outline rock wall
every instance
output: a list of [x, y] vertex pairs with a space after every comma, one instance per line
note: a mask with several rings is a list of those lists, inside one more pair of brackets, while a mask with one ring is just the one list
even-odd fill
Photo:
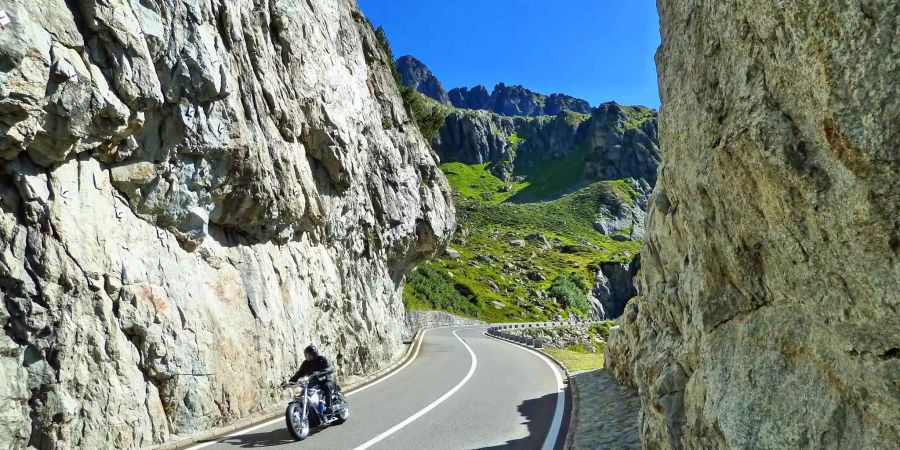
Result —
[[315, 342], [336, 362], [342, 377], [376, 370], [400, 349], [405, 320], [399, 294], [409, 268], [443, 248], [455, 224], [448, 188], [433, 154], [405, 112], [386, 58], [353, 0], [253, 2], [248, 1], [9, 0], [2, 5], [12, 22], [0, 29], [0, 302], [0, 448], [132, 448], [146, 446], [250, 414], [282, 398], [277, 383], [298, 367], [303, 346]]
[[663, 106], [660, 128], [665, 157], [649, 211], [641, 274], [643, 295], [627, 306], [622, 326], [611, 338], [607, 362], [619, 381], [637, 386], [642, 402], [641, 435], [645, 449], [816, 448], [895, 448], [900, 440], [900, 135], [900, 98], [895, 94], [900, 63], [900, 4], [894, 1], [840, 1], [750, 2], [707, 0], [690, 2], [660, 1], [662, 45], [657, 57]]
[[411, 340], [419, 330], [430, 328], [457, 326], [470, 326], [485, 325], [485, 322], [473, 319], [458, 316], [442, 311], [408, 311], [406, 314], [406, 333], [404, 336], [405, 341]]
[[[554, 116], [532, 117], [507, 117], [485, 111], [458, 111], [449, 113], [433, 145], [443, 161], [456, 161], [468, 164], [508, 161], [510, 166], [525, 168], [540, 167], [547, 158], [559, 159], [577, 150], [584, 150], [584, 176], [589, 179], [611, 180], [629, 177], [645, 179], [651, 184], [655, 183], [657, 168], [661, 158], [658, 142], [657, 121], [655, 113], [644, 108], [624, 106], [611, 102], [597, 107], [590, 116], [566, 113]], [[506, 174], [496, 173], [497, 177], [511, 175], [506, 165], [497, 165], [495, 169], [507, 169]], [[510, 137], [514, 135], [523, 140], [520, 144]]]

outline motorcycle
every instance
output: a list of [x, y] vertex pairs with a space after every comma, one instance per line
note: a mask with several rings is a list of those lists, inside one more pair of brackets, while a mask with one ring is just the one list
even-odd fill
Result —
[[317, 385], [309, 386], [309, 377], [304, 377], [293, 383], [283, 383], [282, 387], [287, 388], [300, 387], [299, 393], [293, 398], [286, 408], [285, 417], [288, 430], [296, 440], [304, 440], [309, 434], [312, 428], [334, 424], [339, 425], [344, 423], [349, 417], [349, 405], [345, 396], [336, 388], [332, 394], [332, 412], [326, 415], [326, 404], [322, 390]]

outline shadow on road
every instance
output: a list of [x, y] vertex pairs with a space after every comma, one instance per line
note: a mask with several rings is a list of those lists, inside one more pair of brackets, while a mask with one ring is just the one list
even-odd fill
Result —
[[[500, 445], [489, 447], [480, 447], [484, 449], [510, 450], [517, 449], [540, 449], [549, 430], [556, 404], [556, 394], [552, 393], [538, 398], [524, 400], [517, 408], [520, 414], [525, 417], [528, 433], [527, 437], [510, 441]], [[568, 414], [571, 404], [567, 392], [566, 407], [558, 442], [554, 449], [562, 449], [567, 431], [567, 422]]]
[[[290, 434], [286, 428], [279, 428], [275, 430], [246, 434], [230, 437], [219, 442], [222, 444], [243, 448], [259, 448], [289, 445], [299, 443]], [[312, 429], [308, 438], [327, 429], [322, 428]]]
[[227, 438], [220, 443], [235, 446], [243, 448], [258, 448], [291, 444], [296, 442], [286, 428], [279, 428], [275, 430], [240, 435]]

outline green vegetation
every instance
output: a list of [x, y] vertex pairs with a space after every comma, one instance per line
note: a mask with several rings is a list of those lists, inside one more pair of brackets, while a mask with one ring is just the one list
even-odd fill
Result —
[[580, 147], [570, 152], [560, 159], [552, 159], [548, 158], [533, 163], [527, 168], [514, 170], [514, 175], [524, 177], [527, 181], [527, 187], [521, 190], [512, 201], [519, 202], [535, 201], [550, 198], [554, 196], [580, 186], [584, 185], [584, 169], [587, 152], [587, 147]]
[[[444, 256], [425, 264], [414, 272], [410, 279], [418, 279], [416, 273], [425, 271], [432, 278], [443, 278], [443, 286], [451, 286], [477, 309], [476, 313], [466, 315], [490, 322], [540, 321], [584, 313], [587, 309], [581, 301], [560, 300], [551, 291], [554, 281], [562, 277], [581, 291], [583, 297], [592, 284], [600, 261], [629, 261], [639, 250], [640, 242], [617, 242], [595, 231], [593, 225], [598, 207], [610, 197], [629, 198], [634, 193], [624, 188], [628, 184], [620, 181], [598, 182], [555, 200], [538, 203], [510, 203], [517, 193], [529, 183], [505, 183], [491, 174], [488, 165], [467, 165], [459, 163], [446, 163], [441, 166], [456, 194], [457, 213], [462, 229], [449, 246], [460, 254], [458, 259]], [[428, 297], [434, 295], [410, 281], [405, 292], [405, 302], [410, 309], [428, 309], [442, 301]], [[551, 245], [547, 246], [538, 240], [525, 238], [538, 233]], [[510, 186], [509, 192], [498, 192], [502, 186]], [[459, 304], [458, 298], [452, 303]]]
[[488, 205], [501, 203], [507, 200], [527, 184], [521, 183], [507, 183], [499, 179], [492, 173], [490, 164], [467, 165], [462, 163], [453, 162], [441, 164], [441, 167], [453, 187], [465, 201], [478, 202]]
[[430, 143], [434, 141], [445, 122], [446, 117], [448, 113], [446, 108], [438, 102], [419, 93], [412, 88], [402, 85], [398, 85], [407, 111], [416, 123], [426, 141]]
[[521, 138], [518, 134], [519, 133], [515, 133], [507, 137], [508, 142], [514, 145], [518, 145], [525, 142], [525, 139]]
[[563, 349], [543, 349], [543, 351], [564, 365], [569, 372], [578, 372], [588, 370], [600, 369], [604, 367], [604, 356], [602, 352], [592, 353], [588, 353]]
[[639, 127], [654, 116], [654, 112], [650, 109], [642, 106], [622, 106], [621, 108], [626, 112], [630, 119], [622, 125], [621, 130], [627, 130]]
[[574, 126], [580, 125], [582, 123], [588, 120], [591, 116], [590, 114], [586, 114], [568, 111], [566, 113], [566, 121], [569, 125]]
[[[590, 309], [587, 294], [601, 262], [630, 260], [639, 250], [640, 242], [619, 242], [593, 230], [601, 206], [615, 198], [633, 203], [638, 193], [624, 180], [589, 183], [585, 178], [585, 166], [592, 150], [586, 145], [568, 151], [560, 157], [553, 151], [538, 151], [526, 161], [516, 160], [518, 147], [526, 142], [517, 131], [506, 137], [508, 157], [496, 163], [471, 165], [451, 162], [440, 165], [453, 188], [461, 230], [451, 244], [451, 252], [421, 266], [410, 275], [404, 290], [404, 304], [411, 310], [438, 309], [491, 322], [537, 321], [567, 318], [572, 314], [587, 315]], [[427, 141], [434, 142], [449, 113], [485, 114], [444, 105], [403, 85], [388, 38], [382, 26], [373, 30], [379, 46], [392, 64], [392, 73], [406, 110]], [[546, 124], [563, 119], [569, 126], [578, 126], [591, 119], [592, 115], [570, 112], [562, 116], [544, 116], [530, 119]], [[639, 107], [624, 107], [629, 118], [620, 128], [637, 127], [654, 115], [652, 110]], [[382, 122], [385, 130], [398, 126], [393, 117], [383, 117]]]
[[581, 277], [574, 276], [570, 274], [563, 274], [556, 277], [551, 284], [549, 291], [551, 296], [564, 308], [569, 309], [573, 309], [585, 315], [589, 314], [590, 310], [590, 306], [587, 299], [586, 292], [589, 286]]
[[466, 316], [478, 316], [478, 310], [470, 299], [464, 296], [459, 292], [450, 279], [433, 267], [425, 266], [415, 271], [411, 274], [404, 290], [407, 308], [413, 310], [443, 310]]

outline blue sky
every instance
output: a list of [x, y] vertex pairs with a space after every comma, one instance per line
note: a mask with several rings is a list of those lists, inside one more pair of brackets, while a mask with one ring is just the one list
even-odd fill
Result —
[[396, 56], [412, 54], [429, 66], [446, 88], [483, 84], [490, 90], [496, 83], [519, 84], [542, 93], [560, 92], [586, 99], [594, 106], [611, 99], [623, 104], [641, 104], [658, 109], [659, 101], [654, 55], [660, 41], [656, 0], [358, 0], [364, 14], [376, 25], [384, 26]]

